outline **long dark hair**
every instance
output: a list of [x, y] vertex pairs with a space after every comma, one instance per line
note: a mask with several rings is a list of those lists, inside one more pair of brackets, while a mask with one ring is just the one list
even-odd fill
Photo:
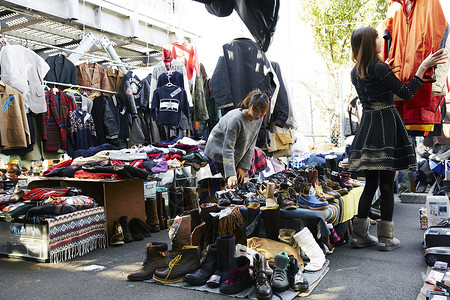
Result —
[[351, 37], [352, 58], [355, 63], [356, 61], [356, 70], [359, 78], [363, 79], [367, 79], [371, 77], [368, 73], [368, 70], [371, 63], [378, 61], [380, 61], [377, 51], [376, 44], [376, 40], [378, 36], [378, 33], [375, 28], [371, 27], [363, 27], [357, 29], [352, 32]]
[[247, 109], [251, 106], [265, 107], [268, 103], [269, 105], [269, 97], [258, 89], [256, 89], [248, 93], [244, 100], [240, 103], [239, 103], [238, 107], [245, 109]]

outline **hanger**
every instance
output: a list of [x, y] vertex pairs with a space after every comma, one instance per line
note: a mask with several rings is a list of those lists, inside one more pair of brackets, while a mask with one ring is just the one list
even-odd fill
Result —
[[165, 86], [167, 87], [171, 87], [175, 85], [174, 84], [170, 82], [170, 76], [171, 75], [167, 74], [168, 80], [168, 84], [167, 82]]

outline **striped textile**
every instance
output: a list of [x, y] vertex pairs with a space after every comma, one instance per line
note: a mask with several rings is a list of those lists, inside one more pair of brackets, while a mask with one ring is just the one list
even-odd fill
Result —
[[97, 248], [106, 248], [107, 243], [106, 236], [106, 225], [104, 209], [102, 206], [79, 211], [46, 219], [49, 227], [49, 257], [51, 263], [56, 263], [70, 259], [77, 256], [81, 256]]

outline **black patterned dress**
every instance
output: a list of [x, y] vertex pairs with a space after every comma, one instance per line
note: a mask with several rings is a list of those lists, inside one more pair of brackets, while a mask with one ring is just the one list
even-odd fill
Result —
[[402, 119], [397, 110], [394, 103], [394, 94], [402, 98], [406, 101], [411, 99], [415, 93], [421, 86], [423, 82], [419, 77], [415, 76], [408, 85], [403, 84], [394, 74], [388, 65], [383, 62], [376, 62], [371, 64], [368, 71], [371, 78], [367, 80], [358, 79], [356, 67], [351, 71], [351, 78], [352, 82], [355, 87], [363, 107], [363, 113], [360, 125], [355, 135], [351, 149], [349, 170], [353, 171], [364, 170], [401, 170], [411, 168], [416, 166], [416, 160], [415, 151], [411, 144]]

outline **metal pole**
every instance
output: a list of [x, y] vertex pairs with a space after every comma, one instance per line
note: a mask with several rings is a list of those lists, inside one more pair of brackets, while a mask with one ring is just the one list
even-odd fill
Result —
[[[100, 40], [100, 43], [104, 49], [112, 59], [115, 63], [116, 62], [120, 64], [123, 64], [120, 58], [112, 45], [110, 40], [105, 36], [102, 36]], [[124, 66], [120, 66], [119, 64], [119, 69], [126, 74], [128, 71]]]
[[343, 90], [342, 69], [340, 69], [339, 72], [339, 93], [340, 113], [340, 139], [341, 143], [340, 146], [342, 146], [345, 144], [344, 127], [344, 103]]

